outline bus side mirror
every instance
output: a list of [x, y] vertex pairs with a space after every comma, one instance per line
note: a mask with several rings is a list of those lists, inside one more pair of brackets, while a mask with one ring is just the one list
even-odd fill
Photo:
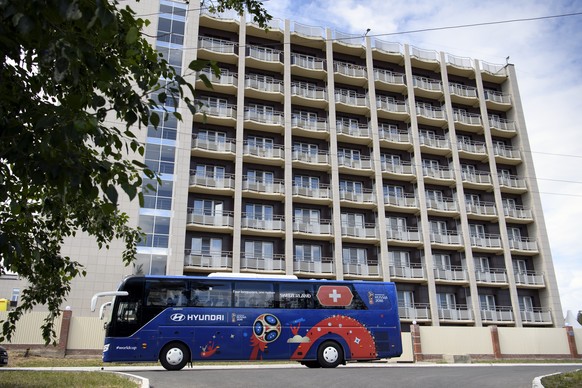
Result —
[[110, 301], [105, 303], [100, 306], [99, 315], [100, 320], [102, 320], [104, 317], [104, 312], [106, 307], [112, 305], [112, 301]]

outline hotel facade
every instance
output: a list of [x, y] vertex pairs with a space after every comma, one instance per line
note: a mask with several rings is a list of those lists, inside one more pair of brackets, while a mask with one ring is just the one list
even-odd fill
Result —
[[[214, 87], [208, 89], [200, 79], [195, 82], [199, 112], [194, 115], [179, 105], [184, 121], [167, 120], [158, 130], [151, 128], [139, 134], [146, 145], [145, 164], [162, 174], [162, 186], [146, 195], [143, 209], [133, 202], [122, 207], [148, 235], [139, 246], [137, 264], [127, 268], [121, 264], [122, 243], [107, 251], [99, 251], [92, 240], [81, 236], [67, 241], [64, 252], [87, 266], [88, 277], [75, 280], [68, 304], [81, 315], [89, 315], [89, 299], [95, 292], [115, 289], [123, 276], [133, 273], [180, 275], [203, 275], [213, 272], [294, 275], [300, 278], [395, 281], [403, 330], [414, 322], [423, 325], [562, 327], [564, 322], [514, 65], [496, 64], [386, 41], [382, 37], [356, 36], [286, 20], [272, 20], [267, 33], [246, 16], [211, 14], [197, 4], [162, 0], [136, 3], [121, 1], [152, 22], [147, 31], [156, 47], [181, 72], [186, 73], [188, 63], [195, 59], [216, 61], [221, 70], [220, 78], [203, 69]], [[0, 289], [9, 298], [16, 282], [2, 281]]]

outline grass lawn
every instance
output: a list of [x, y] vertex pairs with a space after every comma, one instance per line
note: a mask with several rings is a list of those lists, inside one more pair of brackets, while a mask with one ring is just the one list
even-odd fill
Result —
[[39, 388], [44, 387], [49, 388], [72, 387], [84, 388], [85, 387], [107, 387], [111, 388], [124, 387], [138, 387], [138, 384], [117, 374], [105, 372], [69, 372], [47, 371], [4, 371], [0, 370], [0, 387], [30, 387]]
[[582, 370], [578, 370], [578, 371], [549, 376], [541, 379], [542, 384], [546, 388], [577, 388], [582, 387]]

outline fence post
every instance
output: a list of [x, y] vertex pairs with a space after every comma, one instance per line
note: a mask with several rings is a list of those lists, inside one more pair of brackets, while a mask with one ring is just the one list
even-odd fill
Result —
[[422, 352], [421, 340], [420, 335], [420, 329], [418, 324], [414, 323], [410, 326], [411, 328], [411, 334], [413, 349], [413, 356], [414, 362], [418, 362], [424, 360]]
[[570, 353], [570, 357], [573, 358], [578, 358], [579, 356], [578, 352], [577, 351], [577, 347], [574, 333], [573, 328], [572, 326], [565, 326]]
[[59, 342], [57, 346], [59, 354], [63, 357], [65, 357], [66, 353], [70, 328], [72, 314], [72, 310], [68, 308], [62, 312], [62, 319], [59, 338]]
[[492, 325], [491, 327], [490, 325], [491, 337], [492, 342], [494, 357], [496, 359], [501, 359], [502, 357], [499, 338], [498, 327], [494, 325]]

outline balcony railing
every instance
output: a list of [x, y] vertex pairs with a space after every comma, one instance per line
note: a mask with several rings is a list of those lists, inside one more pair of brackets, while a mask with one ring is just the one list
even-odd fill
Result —
[[200, 75], [205, 75], [211, 83], [215, 84], [233, 86], [237, 86], [238, 81], [238, 77], [236, 73], [232, 73], [227, 69], [220, 68], [220, 76], [215, 75], [213, 71], [209, 68], [205, 68], [198, 73]]
[[460, 321], [469, 321], [473, 320], [473, 314], [471, 310], [465, 305], [456, 305], [455, 307], [443, 308], [438, 309], [439, 316], [439, 320]]
[[496, 144], [493, 149], [495, 157], [496, 156], [497, 156], [505, 158], [516, 159], [520, 159], [520, 151], [514, 147], [502, 146]]
[[528, 310], [521, 310], [520, 312], [521, 318], [523, 323], [540, 324], [550, 324], [553, 322], [552, 319], [551, 312], [549, 309], [539, 308], [532, 308]]
[[223, 189], [234, 189], [234, 185], [235, 177], [233, 174], [197, 174], [192, 171], [189, 180], [189, 186], [197, 186], [210, 188]]
[[538, 247], [536, 241], [532, 239], [528, 238], [524, 238], [518, 239], [514, 238], [510, 238], [509, 243], [510, 249], [525, 251], [529, 251], [536, 252], [538, 251]]
[[366, 78], [366, 70], [365, 66], [358, 65], [342, 62], [334, 61], [333, 65], [334, 71], [340, 74], [351, 77]]
[[516, 130], [515, 122], [507, 120], [497, 117], [489, 116], [489, 124], [491, 128], [494, 128], [502, 131], [511, 132], [515, 132]]
[[489, 216], [493, 216], [497, 215], [497, 211], [494, 202], [480, 201], [482, 202], [476, 203], [466, 202], [465, 205], [467, 213], [477, 215]]
[[292, 82], [291, 89], [291, 94], [297, 96], [302, 97], [308, 99], [327, 100], [327, 91], [325, 88], [314, 85], [307, 84], [302, 82]]
[[274, 145], [270, 147], [258, 146], [248, 143], [246, 140], [243, 149], [243, 154], [246, 155], [259, 157], [264, 158], [279, 159], [284, 160], [284, 146], [280, 145]]
[[405, 85], [405, 75], [403, 74], [381, 69], [374, 69], [374, 79], [385, 83], [401, 85]]
[[310, 131], [323, 132], [329, 132], [329, 127], [327, 119], [323, 118], [309, 119], [297, 114], [292, 114], [292, 126]]
[[462, 171], [461, 175], [463, 181], [472, 183], [477, 184], [485, 184], [489, 185], [493, 183], [492, 182], [491, 176], [489, 172], [481, 171]]
[[315, 57], [296, 53], [291, 53], [291, 64], [303, 68], [311, 70], [325, 70], [325, 60], [320, 58]]
[[397, 100], [393, 98], [384, 96], [377, 96], [376, 101], [377, 108], [390, 112], [397, 113], [404, 113], [404, 114], [408, 113], [408, 107], [406, 102], [404, 101]]
[[498, 284], [507, 284], [508, 282], [507, 273], [505, 269], [501, 268], [488, 268], [486, 269], [478, 269], [475, 271], [476, 281], [478, 282]]
[[422, 89], [432, 91], [438, 91], [442, 92], [443, 88], [442, 81], [418, 76], [413, 76], [413, 86]]
[[466, 125], [477, 126], [481, 126], [482, 124], [481, 117], [479, 114], [457, 111], [459, 110], [454, 110], [453, 113], [453, 120], [456, 122], [461, 123]]
[[308, 273], [313, 274], [318, 274], [333, 275], [335, 272], [332, 258], [321, 257], [321, 261], [309, 261], [294, 259], [294, 272]]
[[248, 120], [264, 124], [271, 125], [284, 125], [284, 113], [276, 111], [271, 112], [267, 112], [259, 111], [245, 107], [244, 116], [244, 120]]
[[352, 124], [344, 121], [338, 120], [336, 123], [336, 129], [338, 134], [342, 134], [354, 137], [358, 137], [371, 138], [371, 132], [370, 128], [368, 124]]
[[525, 180], [513, 175], [498, 175], [498, 179], [499, 183], [501, 186], [505, 186], [510, 188], [521, 189], [527, 189], [527, 186]]
[[486, 155], [487, 151], [485, 142], [465, 141], [458, 141], [457, 143], [459, 151], [464, 151], [469, 153]]
[[436, 51], [417, 48], [413, 46], [410, 46], [410, 52], [411, 56], [420, 60], [434, 62], [438, 62], [438, 54]]
[[420, 263], [411, 263], [407, 265], [395, 265], [392, 261], [389, 265], [390, 275], [391, 277], [395, 277], [409, 279], [425, 279], [426, 275], [425, 276], [424, 266]]
[[433, 135], [427, 136], [422, 133], [420, 135], [420, 145], [429, 146], [427, 147], [445, 149], [450, 149], [450, 145], [449, 138], [445, 136], [439, 135]]
[[435, 280], [454, 281], [468, 281], [468, 273], [466, 269], [460, 266], [449, 266], [447, 267], [434, 267], [433, 270]]
[[380, 126], [379, 131], [379, 140], [386, 140], [391, 142], [402, 143], [411, 143], [411, 135], [409, 131], [405, 130], [400, 130], [388, 127]]
[[448, 231], [446, 232], [437, 233], [431, 232], [430, 235], [430, 239], [431, 243], [435, 244], [456, 245], [462, 245], [462, 235], [455, 231]]
[[234, 214], [232, 211], [212, 212], [207, 212], [195, 210], [190, 208], [187, 213], [187, 217], [186, 224], [189, 225], [207, 226], [216, 227], [228, 227], [232, 228], [234, 225]]
[[407, 193], [402, 194], [404, 195], [384, 195], [384, 200], [385, 204], [390, 205], [401, 207], [414, 208], [418, 208], [418, 201], [417, 197], [413, 194]]
[[317, 27], [301, 24], [296, 22], [292, 22], [292, 31], [298, 34], [303, 35], [309, 37], [321, 38], [324, 36], [325, 30], [321, 27]]
[[472, 247], [483, 248], [501, 248], [501, 240], [500, 235], [496, 234], [484, 234], [482, 235], [471, 235], [470, 238]]
[[388, 240], [393, 240], [405, 242], [422, 242], [421, 234], [418, 228], [412, 227], [408, 227], [404, 229], [393, 229], [388, 226], [386, 232]]
[[285, 184], [284, 180], [280, 179], [276, 179], [269, 181], [258, 180], [253, 177], [243, 176], [242, 190], [250, 191], [267, 194], [284, 194]]
[[320, 235], [332, 235], [333, 229], [331, 220], [326, 220], [322, 219], [317, 222], [306, 222], [299, 220], [295, 220], [293, 223], [293, 232], [306, 233]]
[[545, 282], [543, 273], [529, 270], [530, 271], [522, 271], [514, 273], [515, 282], [519, 285], [530, 286], [545, 286]]
[[241, 255], [241, 269], [249, 270], [268, 271], [285, 271], [285, 254], [273, 254], [272, 257], [263, 257], [265, 256], [256, 257], [254, 253], [247, 253], [243, 252]]
[[510, 207], [504, 206], [503, 211], [504, 209], [504, 215], [507, 217], [526, 220], [533, 219], [533, 217], [532, 210], [524, 207], [522, 206], [514, 206]]
[[447, 212], [455, 212], [459, 211], [457, 203], [453, 198], [447, 198], [445, 197], [440, 200], [430, 199], [426, 199], [426, 204], [428, 209]]
[[271, 93], [284, 93], [283, 81], [275, 80], [269, 80], [262, 77], [258, 77], [250, 75], [247, 75], [245, 79], [245, 87], [266, 92]]
[[482, 321], [487, 322], [513, 322], [514, 320], [513, 312], [511, 307], [500, 306], [492, 309], [490, 308], [481, 309], [480, 313]]
[[378, 229], [374, 223], [367, 223], [363, 226], [359, 226], [341, 225], [341, 232], [342, 236], [348, 237], [365, 238], [374, 238], [374, 239], [378, 238]]
[[185, 250], [184, 266], [186, 266], [209, 269], [232, 269], [232, 251], [210, 252]]
[[368, 107], [368, 100], [367, 95], [354, 92], [349, 90], [341, 89], [336, 89], [335, 94], [335, 101], [338, 103], [342, 103], [348, 105], [360, 107]]
[[241, 227], [255, 230], [268, 231], [281, 231], [281, 232], [285, 230], [285, 221], [283, 215], [274, 215], [271, 217], [257, 217], [253, 214], [242, 213], [242, 218]]
[[477, 90], [475, 87], [459, 84], [453, 83], [449, 83], [449, 90], [452, 95], [454, 95], [465, 98], [477, 98]]
[[484, 89], [485, 100], [501, 104], [511, 104], [511, 96], [508, 94], [492, 90], [486, 89]]
[[416, 111], [417, 115], [425, 117], [431, 119], [442, 120], [446, 119], [445, 111], [440, 107], [429, 106], [427, 105], [422, 104], [422, 105], [417, 104], [416, 109]]
[[297, 150], [293, 150], [292, 157], [293, 161], [297, 161], [307, 163], [311, 163], [319, 165], [330, 165], [329, 151], [321, 151], [313, 152]]
[[207, 137], [201, 137], [193, 134], [192, 139], [192, 149], [198, 149], [216, 152], [235, 153], [236, 149], [236, 139], [232, 138], [216, 139], [210, 139]]
[[204, 49], [218, 53], [225, 54], [236, 54], [236, 45], [234, 42], [221, 39], [206, 37], [199, 37], [199, 49]]
[[400, 320], [428, 320], [431, 318], [430, 309], [430, 304], [422, 303], [416, 303], [413, 305], [399, 305], [398, 309], [399, 313]]
[[376, 204], [376, 198], [374, 192], [374, 190], [370, 189], [363, 189], [360, 191], [354, 191], [344, 190], [340, 189], [339, 196], [340, 200], [351, 201], [350, 202]]
[[423, 167], [423, 175], [426, 177], [430, 177], [438, 179], [453, 180], [454, 178], [454, 170], [450, 169], [446, 167], [441, 167], [437, 168], [433, 167]]
[[212, 98], [200, 99], [196, 101], [203, 105], [199, 112], [211, 116], [222, 118], [229, 118], [236, 119], [236, 106], [231, 104], [227, 104], [219, 103], [217, 99]]
[[331, 199], [331, 188], [327, 185], [320, 184], [318, 188], [301, 186], [293, 185], [293, 195], [301, 196], [316, 199]]
[[281, 59], [283, 55], [283, 52], [279, 50], [264, 47], [256, 46], [248, 46], [248, 56], [255, 59], [262, 61], [269, 62], [282, 62]]
[[400, 163], [396, 163], [387, 161], [382, 161], [381, 164], [382, 171], [384, 171], [396, 174], [413, 175], [414, 173], [414, 167], [411, 162], [407, 161], [400, 161]]
[[359, 158], [355, 158], [342, 156], [338, 156], [338, 163], [340, 167], [345, 167], [357, 169], [370, 170], [373, 168], [372, 161], [370, 157], [366, 156], [362, 156]]
[[378, 264], [359, 264], [343, 263], [343, 269], [344, 275], [361, 276], [379, 276], [380, 273]]

